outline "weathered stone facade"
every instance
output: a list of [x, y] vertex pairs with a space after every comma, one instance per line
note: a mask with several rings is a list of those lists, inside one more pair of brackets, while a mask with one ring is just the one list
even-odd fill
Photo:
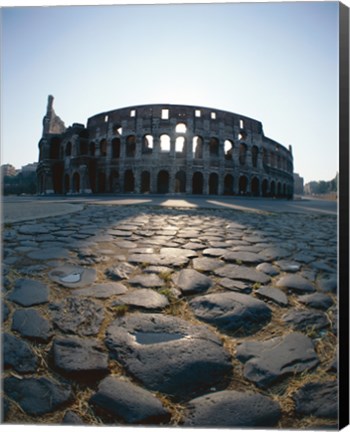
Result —
[[39, 143], [38, 190], [40, 194], [63, 193], [172, 193], [293, 197], [293, 159], [291, 147], [288, 149], [264, 135], [261, 122], [241, 115], [210, 108], [180, 105], [160, 104], [134, 106], [101, 113], [89, 118], [86, 126], [76, 123], [67, 128], [53, 110], [53, 97], [49, 96], [47, 111], [43, 121], [43, 134]]

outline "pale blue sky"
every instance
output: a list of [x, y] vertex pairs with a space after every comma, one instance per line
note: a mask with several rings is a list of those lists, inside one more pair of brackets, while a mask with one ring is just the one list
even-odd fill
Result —
[[100, 112], [132, 105], [154, 103], [173, 103], [205, 106], [235, 112], [260, 120], [263, 124], [265, 135], [286, 146], [293, 145], [294, 169], [306, 180], [330, 180], [335, 176], [338, 164], [338, 2], [301, 2], [297, 3], [256, 3], [160, 5], [35, 7], [2, 8], [2, 67], [1, 71], [2, 151], [1, 163], [10, 163], [18, 168], [39, 158], [37, 145], [42, 133], [42, 119], [45, 113], [48, 94], [55, 95], [54, 109], [68, 127], [75, 122], [85, 123], [89, 117]]

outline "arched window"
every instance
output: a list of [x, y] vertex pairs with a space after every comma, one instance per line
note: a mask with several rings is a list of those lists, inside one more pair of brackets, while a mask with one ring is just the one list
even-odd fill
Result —
[[185, 138], [183, 137], [177, 137], [176, 140], [175, 145], [175, 149], [176, 153], [181, 153], [181, 154], [185, 153]]
[[160, 193], [168, 193], [169, 191], [169, 174], [167, 171], [163, 170], [158, 173], [157, 182], [157, 192]]
[[176, 173], [175, 180], [175, 192], [180, 193], [185, 193], [186, 191], [186, 172], [184, 171], [180, 171]]
[[68, 142], [66, 145], [65, 152], [65, 156], [71, 156], [72, 152], [72, 146], [71, 142]]
[[233, 177], [231, 174], [227, 174], [224, 179], [224, 194], [227, 195], [232, 195], [233, 193]]
[[260, 195], [260, 191], [259, 186], [260, 185], [259, 180], [257, 177], [254, 177], [251, 182], [251, 191], [253, 196], [258, 196]]
[[120, 139], [118, 138], [114, 138], [112, 141], [111, 146], [112, 144], [112, 158], [117, 159], [120, 157]]
[[73, 176], [73, 192], [78, 193], [80, 192], [80, 177], [79, 173], [75, 172]]
[[193, 174], [192, 181], [192, 193], [195, 194], [203, 194], [203, 174], [200, 172], [196, 172]]
[[82, 155], [87, 155], [88, 153], [88, 144], [86, 140], [84, 139], [85, 140], [81, 140], [80, 143], [79, 148], [81, 156]]
[[176, 125], [175, 132], [178, 133], [186, 133], [187, 129], [187, 127], [185, 123], [179, 123]]
[[239, 179], [239, 193], [243, 195], [247, 193], [247, 190], [248, 180], [246, 176], [241, 176]]
[[169, 135], [163, 134], [160, 137], [160, 148], [161, 152], [170, 152], [170, 139]]
[[201, 159], [203, 156], [203, 141], [202, 137], [198, 136], [195, 136], [193, 139], [193, 152], [194, 158], [199, 159]]
[[126, 140], [126, 157], [133, 157], [135, 156], [136, 148], [136, 139], [135, 135], [129, 135]]
[[89, 146], [89, 152], [90, 156], [95, 156], [95, 143], [93, 142], [91, 142]]
[[142, 153], [145, 154], [151, 154], [153, 151], [153, 136], [148, 134], [143, 137], [142, 149]]
[[143, 171], [141, 175], [141, 193], [145, 193], [150, 192], [150, 175], [149, 171]]
[[213, 194], [216, 195], [218, 194], [218, 174], [216, 173], [211, 173], [209, 177], [209, 194]]
[[228, 140], [225, 140], [224, 143], [224, 147], [225, 159], [228, 160], [232, 160], [233, 156], [233, 145], [232, 141]]
[[128, 170], [126, 170], [124, 176], [124, 191], [127, 192], [133, 192], [135, 183], [133, 171], [130, 169]]
[[60, 153], [60, 144], [61, 142], [59, 138], [55, 137], [51, 139], [50, 146], [50, 159], [59, 159]]
[[100, 155], [104, 157], [105, 156], [107, 155], [107, 143], [106, 139], [104, 139], [100, 141]]

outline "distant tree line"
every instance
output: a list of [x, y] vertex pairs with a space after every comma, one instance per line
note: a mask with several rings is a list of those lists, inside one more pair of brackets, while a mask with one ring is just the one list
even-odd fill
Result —
[[338, 178], [338, 172], [333, 180], [327, 181], [310, 181], [312, 182], [306, 184], [304, 188], [305, 192], [305, 193], [319, 195], [332, 193], [337, 192]]
[[15, 195], [26, 194], [36, 194], [37, 190], [37, 181], [36, 172], [21, 172], [14, 176], [3, 176], [3, 191], [4, 195], [10, 195], [17, 194]]

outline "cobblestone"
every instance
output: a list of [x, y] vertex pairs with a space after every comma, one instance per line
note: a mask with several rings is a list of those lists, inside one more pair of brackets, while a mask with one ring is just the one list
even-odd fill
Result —
[[[207, 427], [271, 427], [292, 428], [315, 424], [315, 416], [321, 417], [324, 425], [334, 426], [335, 409], [318, 411], [316, 406], [302, 409], [304, 397], [335, 407], [337, 396], [333, 383], [336, 375], [337, 333], [337, 219], [335, 215], [275, 213], [206, 208], [148, 207], [146, 203], [135, 206], [100, 205], [91, 202], [70, 216], [55, 216], [22, 224], [14, 222], [4, 228], [4, 273], [3, 288], [4, 404], [5, 422], [33, 422], [55, 424], [144, 424]], [[261, 388], [268, 393], [268, 397], [261, 395]]]

